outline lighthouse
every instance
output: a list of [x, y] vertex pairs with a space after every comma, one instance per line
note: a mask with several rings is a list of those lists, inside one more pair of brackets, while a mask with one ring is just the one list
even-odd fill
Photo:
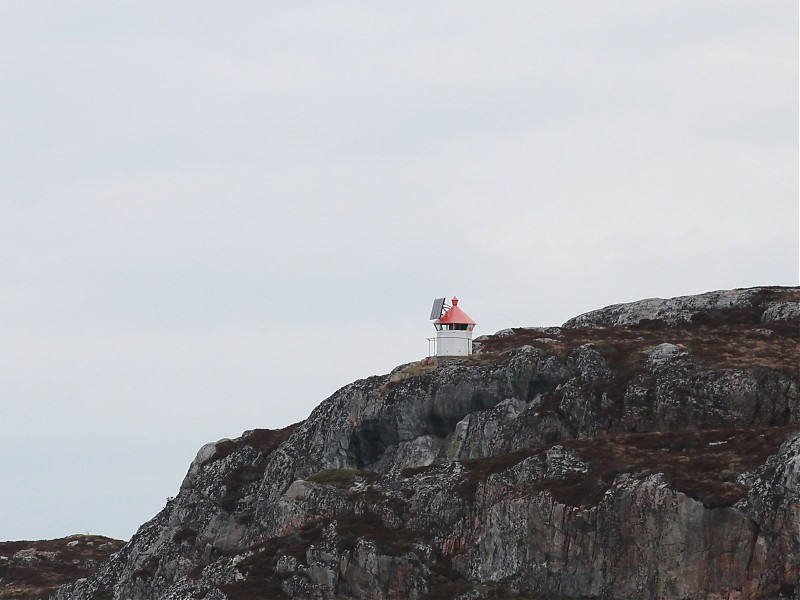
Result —
[[443, 297], [434, 302], [434, 309], [432, 313], [433, 319], [438, 311], [439, 318], [434, 321], [434, 326], [436, 330], [436, 356], [466, 356], [472, 354], [472, 332], [476, 324], [458, 305], [459, 301], [457, 297], [453, 297], [451, 306], [443, 315], [444, 301]]

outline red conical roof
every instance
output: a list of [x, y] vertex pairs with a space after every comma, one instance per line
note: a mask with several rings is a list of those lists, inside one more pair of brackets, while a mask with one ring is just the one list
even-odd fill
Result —
[[440, 318], [433, 322], [436, 324], [462, 324], [473, 325], [477, 324], [458, 306], [458, 298], [453, 296], [452, 303], [452, 307]]

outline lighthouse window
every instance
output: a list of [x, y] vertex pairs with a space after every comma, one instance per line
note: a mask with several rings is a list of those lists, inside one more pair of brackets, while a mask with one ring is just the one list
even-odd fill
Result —
[[461, 324], [457, 323], [453, 324], [443, 323], [441, 324], [434, 324], [435, 328], [440, 331], [447, 331], [460, 330], [464, 331], [467, 330], [471, 331], [474, 327], [474, 325], [466, 324]]

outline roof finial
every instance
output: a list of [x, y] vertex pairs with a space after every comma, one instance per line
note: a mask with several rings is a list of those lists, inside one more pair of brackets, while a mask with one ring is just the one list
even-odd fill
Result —
[[452, 304], [453, 306], [457, 306], [459, 301], [457, 297], [454, 296], [452, 299]]

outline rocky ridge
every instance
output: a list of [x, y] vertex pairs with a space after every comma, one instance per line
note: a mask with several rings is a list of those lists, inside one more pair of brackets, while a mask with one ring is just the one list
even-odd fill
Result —
[[0, 542], [0, 599], [31, 600], [47, 598], [65, 583], [70, 583], [87, 576], [98, 568], [100, 563], [124, 546], [125, 542], [100, 536], [86, 535], [74, 535], [69, 537], [51, 540]]
[[611, 307], [576, 317], [559, 328], [517, 328], [476, 339], [474, 356], [457, 359], [426, 359], [346, 386], [321, 403], [304, 422], [279, 430], [257, 430], [204, 446], [192, 463], [178, 495], [90, 578], [60, 589], [55, 599], [126, 599], [371, 598], [764, 598], [797, 597], [800, 566], [800, 288], [750, 288], [665, 300], [649, 300]]

